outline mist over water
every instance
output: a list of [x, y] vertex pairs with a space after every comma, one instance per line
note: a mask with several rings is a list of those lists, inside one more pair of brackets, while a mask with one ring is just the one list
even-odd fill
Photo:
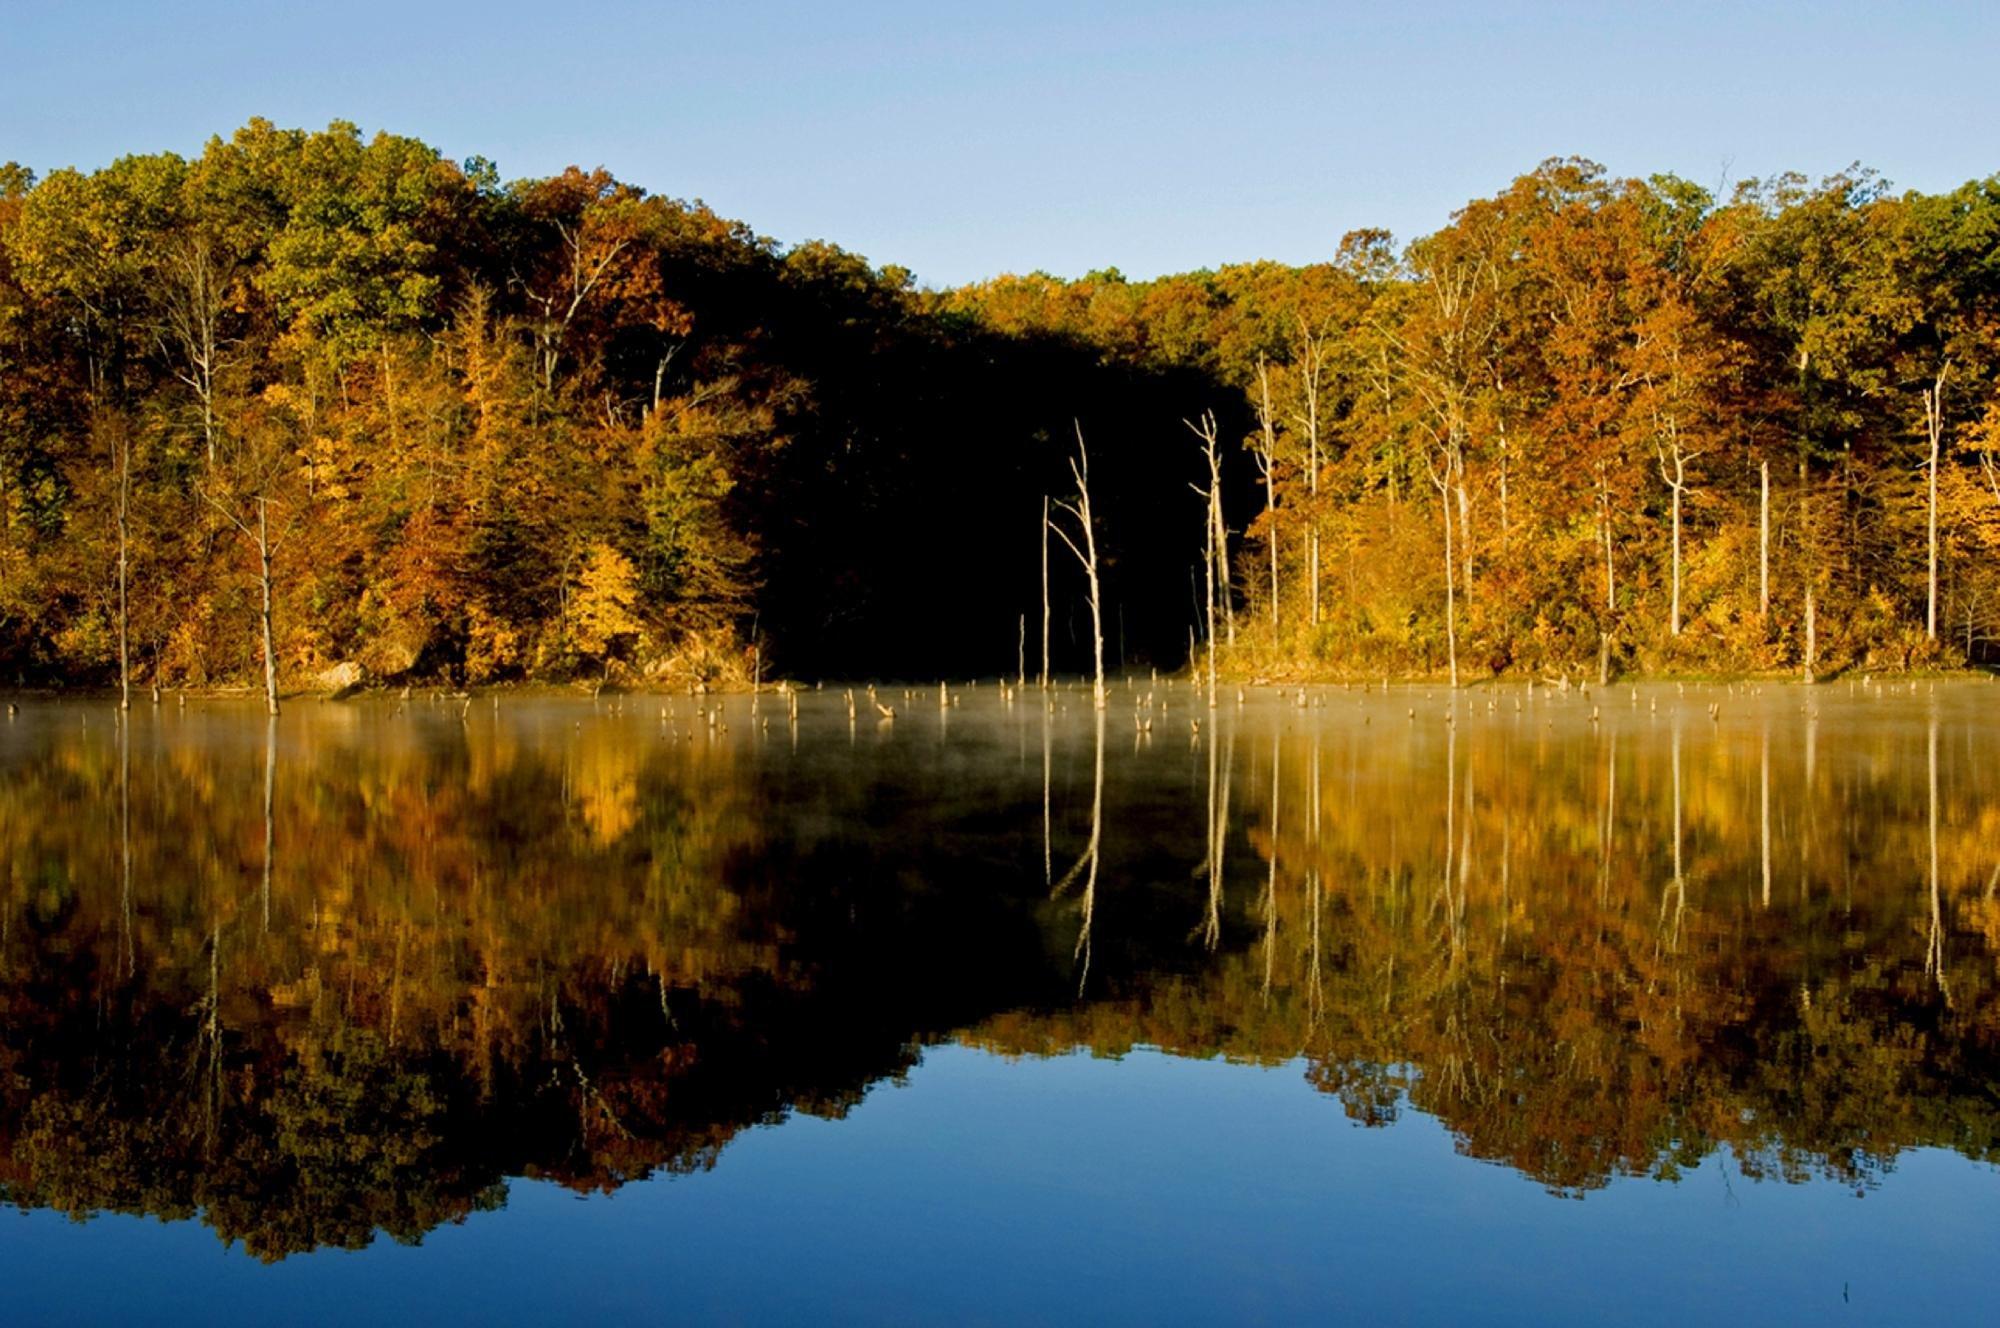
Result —
[[[1444, 1314], [1470, 1303], [1499, 1321], [1682, 1321], [1713, 1306], [1754, 1322], [1972, 1315], [2000, 1215], [2000, 688], [1986, 682], [1249, 689], [1131, 680], [1095, 713], [1087, 691], [970, 684], [857, 694], [835, 686], [787, 695], [300, 701], [270, 723], [250, 704], [25, 702], [0, 731], [0, 1177], [0, 1266], [30, 1317], [212, 1317], [217, 1292], [245, 1319], [423, 1311], [522, 1320], [592, 1308], [697, 1317], [1205, 1319]], [[175, 1272], [142, 1307], [105, 1269]]]

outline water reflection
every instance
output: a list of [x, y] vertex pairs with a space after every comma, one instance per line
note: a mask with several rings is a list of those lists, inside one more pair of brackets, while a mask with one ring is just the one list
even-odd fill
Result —
[[1113, 699], [1134, 709], [1138, 741], [1107, 741], [1106, 715], [1069, 690], [869, 697], [903, 716], [858, 726], [843, 692], [789, 693], [777, 735], [748, 698], [302, 704], [270, 723], [246, 707], [27, 705], [0, 736], [0, 1190], [20, 1206], [198, 1218], [261, 1256], [405, 1238], [502, 1202], [515, 1175], [604, 1190], [652, 1173], [712, 1167], [737, 1132], [796, 1111], [836, 1117], [939, 1041], [1016, 1054], [1133, 1048], [1303, 1066], [1309, 1082], [1370, 1126], [1415, 1108], [1445, 1122], [1467, 1155], [1500, 1161], [1560, 1192], [1583, 1193], [1621, 1175], [1670, 1178], [1724, 1147], [1746, 1175], [1877, 1184], [1902, 1150], [1927, 1145], [1994, 1160], [2000, 1074], [2000, 746], [1992, 686], [1535, 690], [1317, 689], [1202, 709], [1186, 689], [1136, 682]]

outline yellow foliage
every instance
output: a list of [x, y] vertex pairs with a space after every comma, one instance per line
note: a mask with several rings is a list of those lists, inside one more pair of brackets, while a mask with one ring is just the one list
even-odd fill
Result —
[[467, 681], [485, 682], [521, 666], [525, 657], [526, 640], [519, 629], [494, 617], [482, 604], [474, 603], [468, 607], [465, 667]]
[[640, 591], [638, 573], [631, 560], [607, 543], [597, 542], [586, 553], [571, 602], [571, 618], [575, 645], [586, 655], [612, 654], [623, 638], [644, 638], [644, 625], [639, 615]]

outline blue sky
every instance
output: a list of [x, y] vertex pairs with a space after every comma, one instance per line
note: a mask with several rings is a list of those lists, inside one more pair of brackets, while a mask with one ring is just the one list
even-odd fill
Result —
[[95, 166], [128, 151], [192, 150], [254, 115], [315, 128], [337, 117], [426, 139], [454, 158], [488, 155], [509, 178], [598, 164], [653, 191], [698, 198], [780, 240], [827, 239], [940, 284], [1038, 268], [1069, 275], [1114, 264], [1135, 277], [1260, 257], [1302, 262], [1329, 255], [1345, 230], [1380, 224], [1409, 239], [1550, 155], [1586, 155], [1625, 175], [1671, 170], [1708, 184], [1791, 169], [1822, 175], [1859, 159], [1905, 187], [1937, 189], [2000, 170], [2000, 4], [1438, 3], [896, 3], [422, 4], [355, 0], [302, 15], [303, 4], [0, 1], [0, 155], [37, 167]]

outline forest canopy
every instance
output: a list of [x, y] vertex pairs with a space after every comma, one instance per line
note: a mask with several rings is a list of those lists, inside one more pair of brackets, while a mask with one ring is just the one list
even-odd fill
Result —
[[[93, 172], [0, 167], [0, 677], [10, 682], [217, 684], [275, 677], [303, 687], [343, 664], [379, 679], [731, 678], [759, 657], [792, 674], [1013, 672], [1039, 619], [1043, 498], [1067, 496], [1077, 433], [1089, 439], [1109, 656], [1126, 665], [1179, 666], [1209, 626], [1196, 607], [1209, 523], [1198, 424], [1222, 438], [1224, 667], [1243, 676], [1399, 672], [1473, 678], [1506, 671], [1904, 667], [1991, 660], [2000, 612], [2000, 176], [1939, 195], [1897, 193], [1868, 171], [1747, 182], [1722, 199], [1675, 177], [1618, 180], [1590, 162], [1553, 159], [1405, 247], [1376, 230], [1350, 234], [1318, 265], [1252, 263], [1163, 278], [1013, 276], [942, 292], [822, 242], [783, 246], [709, 210], [584, 169], [507, 184], [483, 158], [454, 164], [420, 141], [338, 123], [316, 133], [255, 121], [194, 156], [131, 155]], [[1053, 589], [1057, 667], [1088, 657], [1080, 577], [1057, 559]]]

